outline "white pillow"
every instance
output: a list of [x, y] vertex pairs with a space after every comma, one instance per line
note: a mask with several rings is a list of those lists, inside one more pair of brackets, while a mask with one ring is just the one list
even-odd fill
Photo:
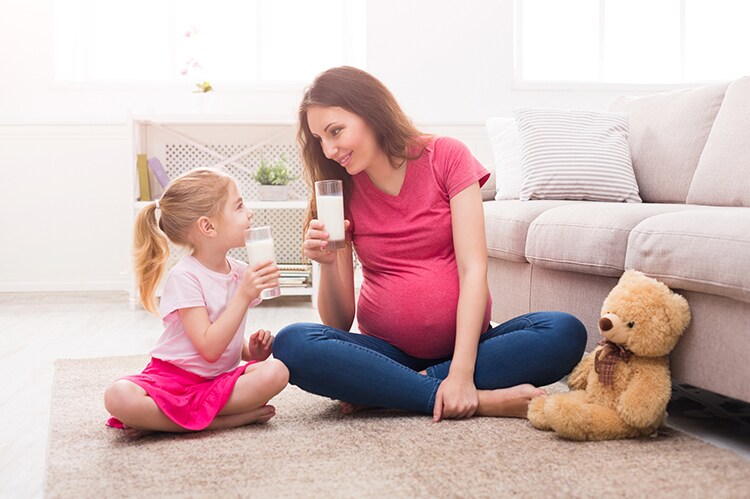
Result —
[[521, 186], [520, 199], [560, 199], [625, 202], [641, 202], [631, 161], [628, 140], [628, 119], [626, 114], [557, 109], [515, 108], [514, 112], [521, 139], [522, 158], [521, 163]]
[[514, 118], [489, 118], [486, 123], [489, 138], [493, 153], [496, 178], [496, 200], [513, 199], [519, 199], [521, 183], [521, 153], [520, 136]]

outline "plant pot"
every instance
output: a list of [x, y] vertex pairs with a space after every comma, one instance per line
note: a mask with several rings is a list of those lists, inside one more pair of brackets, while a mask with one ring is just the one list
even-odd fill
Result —
[[284, 201], [288, 199], [288, 185], [259, 185], [259, 201]]

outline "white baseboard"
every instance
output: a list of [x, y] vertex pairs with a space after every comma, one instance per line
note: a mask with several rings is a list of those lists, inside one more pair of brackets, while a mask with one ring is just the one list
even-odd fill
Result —
[[128, 281], [125, 280], [121, 281], [68, 281], [46, 282], [6, 282], [0, 283], [0, 293], [29, 292], [67, 292], [90, 291], [129, 291], [130, 285]]

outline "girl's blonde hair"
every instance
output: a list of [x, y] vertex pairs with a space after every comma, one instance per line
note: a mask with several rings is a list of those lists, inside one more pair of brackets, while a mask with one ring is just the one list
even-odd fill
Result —
[[195, 169], [182, 175], [171, 182], [158, 201], [160, 216], [157, 224], [156, 203], [149, 204], [139, 212], [135, 220], [134, 239], [134, 260], [136, 281], [139, 289], [141, 302], [146, 310], [156, 313], [155, 290], [163, 275], [170, 252], [168, 240], [177, 245], [193, 248], [188, 236], [196, 221], [203, 216], [211, 217], [219, 215], [228, 197], [229, 187], [233, 181], [231, 177], [217, 170], [209, 169]]
[[[419, 131], [403, 111], [393, 95], [383, 83], [369, 73], [353, 67], [343, 66], [329, 69], [318, 75], [304, 93], [299, 109], [298, 117], [299, 123], [297, 139], [301, 147], [304, 166], [304, 177], [312, 192], [314, 192], [314, 182], [319, 180], [334, 179], [342, 180], [344, 188], [344, 200], [348, 200], [351, 189], [351, 177], [337, 162], [326, 157], [319, 142], [311, 133], [307, 118], [307, 112], [312, 106], [331, 107], [340, 107], [361, 117], [374, 131], [379, 146], [389, 158], [406, 160], [419, 158], [430, 136]], [[314, 194], [310, 199], [303, 231], [305, 233], [310, 222], [316, 215], [317, 209]], [[409, 148], [413, 145], [420, 146], [415, 156], [409, 156]]]

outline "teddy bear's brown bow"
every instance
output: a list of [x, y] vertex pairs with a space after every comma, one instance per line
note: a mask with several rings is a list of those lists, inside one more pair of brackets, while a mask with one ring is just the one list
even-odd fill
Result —
[[594, 361], [594, 368], [599, 377], [600, 382], [605, 386], [611, 388], [614, 384], [614, 373], [616, 365], [619, 361], [623, 361], [628, 362], [632, 356], [633, 352], [607, 339], [603, 339], [597, 344], [604, 347], [597, 352]]

